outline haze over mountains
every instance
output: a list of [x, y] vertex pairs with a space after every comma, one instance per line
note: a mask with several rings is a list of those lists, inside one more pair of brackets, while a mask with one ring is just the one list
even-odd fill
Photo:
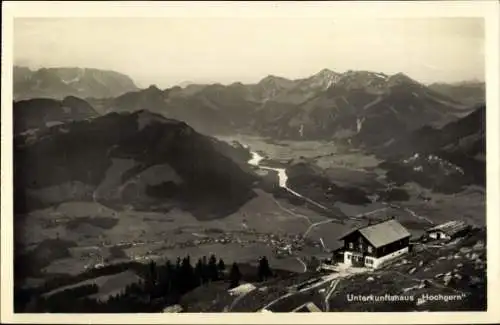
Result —
[[467, 81], [452, 83], [434, 83], [429, 85], [430, 88], [434, 90], [442, 93], [448, 96], [456, 99], [469, 106], [481, 104], [485, 102], [485, 83], [479, 81], [473, 80], [471, 81]]
[[130, 77], [117, 72], [94, 69], [70, 67], [56, 68], [41, 68], [37, 70], [32, 70], [26, 67], [15, 66], [13, 71], [14, 83], [14, 92], [13, 96], [15, 100], [43, 97], [58, 99], [62, 99], [67, 96], [76, 96], [81, 98], [92, 97], [112, 97], [138, 89]]

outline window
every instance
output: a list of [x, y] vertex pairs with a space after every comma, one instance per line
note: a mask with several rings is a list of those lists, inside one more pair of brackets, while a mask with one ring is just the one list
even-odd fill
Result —
[[372, 265], [373, 264], [373, 260], [370, 258], [366, 258], [365, 264], [366, 263], [368, 265]]
[[373, 251], [373, 250], [372, 246], [368, 246], [367, 249], [368, 253], [372, 253]]
[[352, 259], [351, 258], [351, 255], [350, 254], [346, 254], [347, 261], [348, 260]]
[[352, 249], [354, 248], [354, 244], [352, 243], [353, 242], [349, 243], [349, 248]]

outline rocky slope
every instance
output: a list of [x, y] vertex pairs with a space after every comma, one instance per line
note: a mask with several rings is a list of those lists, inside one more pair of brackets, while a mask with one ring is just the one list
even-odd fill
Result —
[[123, 74], [113, 71], [95, 69], [79, 68], [43, 68], [33, 71], [28, 68], [15, 66], [13, 72], [14, 82], [13, 86], [14, 90], [14, 99], [17, 100], [41, 97], [59, 99], [69, 96], [75, 96], [83, 98], [90, 97], [113, 97], [138, 89], [131, 78]]
[[15, 208], [17, 213], [69, 201], [92, 201], [122, 209], [128, 205], [140, 210], [168, 210], [176, 206], [190, 211], [199, 219], [209, 219], [225, 216], [252, 197], [253, 175], [241, 162], [246, 158], [243, 149], [237, 149], [200, 134], [183, 122], [166, 118], [147, 111], [140, 111], [132, 113], [113, 113], [90, 120], [78, 121], [38, 130], [29, 134], [17, 136], [14, 143], [15, 175]]
[[45, 98], [40, 98], [25, 100], [14, 102], [13, 107], [14, 134], [23, 133], [28, 130], [46, 127], [50, 127], [51, 125], [90, 118], [97, 116], [98, 114], [89, 103], [83, 100], [69, 95], [62, 100], [58, 100]]
[[402, 74], [397, 74], [392, 76], [366, 71], [349, 71], [343, 74], [331, 75], [329, 87], [318, 92], [303, 102], [297, 105], [289, 102], [266, 102], [263, 108], [256, 113], [256, 120], [255, 124], [261, 133], [268, 135], [297, 139], [351, 139], [358, 145], [370, 146], [390, 141], [402, 134], [428, 124], [440, 125], [454, 118], [454, 114], [458, 111], [459, 104], [448, 98], [427, 88], [423, 85]]

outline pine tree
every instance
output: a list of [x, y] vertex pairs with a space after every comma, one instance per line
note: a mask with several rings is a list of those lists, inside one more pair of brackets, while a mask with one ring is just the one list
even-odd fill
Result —
[[182, 280], [181, 285], [181, 292], [185, 292], [195, 287], [194, 275], [194, 271], [190, 261], [190, 257], [188, 256], [182, 260], [181, 269]]
[[272, 276], [272, 273], [267, 259], [265, 256], [261, 258], [259, 262], [258, 273], [258, 277], [260, 281], [263, 281]]
[[217, 266], [219, 273], [220, 278], [223, 278], [225, 269], [225, 265], [224, 261], [220, 258]]
[[197, 279], [198, 286], [204, 284], [204, 274], [203, 276], [204, 268], [203, 263], [201, 257], [197, 262], [194, 269], [194, 274]]
[[175, 275], [174, 274], [174, 269], [172, 263], [171, 264], [170, 260], [167, 260], [165, 264], [165, 273], [166, 283], [167, 289], [166, 287], [166, 292], [171, 292], [172, 290], [173, 280]]
[[149, 272], [147, 276], [146, 283], [146, 288], [149, 298], [150, 302], [152, 300], [154, 293], [157, 281], [157, 272], [156, 263], [152, 260], [149, 264]]
[[180, 285], [182, 281], [181, 267], [181, 263], [182, 261], [180, 257], [178, 257], [176, 261], [176, 263], [174, 267], [173, 266], [172, 286], [174, 290], [174, 291], [179, 292], [181, 286]]
[[210, 281], [217, 281], [219, 277], [218, 278], [218, 273], [217, 260], [215, 256], [216, 255], [211, 255], [208, 265], [208, 273]]
[[176, 264], [176, 270], [180, 270], [181, 264], [182, 261], [180, 257], [177, 257]]
[[154, 283], [156, 280], [157, 274], [156, 263], [152, 260], [149, 264], [149, 272], [148, 276]]
[[231, 289], [237, 287], [239, 284], [240, 279], [241, 281], [241, 274], [238, 265], [235, 263], [233, 263], [230, 273], [229, 277], [230, 281], [230, 285], [229, 288]]
[[205, 256], [203, 256], [202, 259], [202, 281], [204, 284], [208, 283], [209, 279], [209, 274], [207, 257]]
[[170, 289], [169, 283], [171, 279], [171, 265], [169, 260], [167, 260], [164, 265], [158, 267], [158, 285], [157, 283], [158, 290], [158, 294], [161, 296], [165, 296], [169, 293]]

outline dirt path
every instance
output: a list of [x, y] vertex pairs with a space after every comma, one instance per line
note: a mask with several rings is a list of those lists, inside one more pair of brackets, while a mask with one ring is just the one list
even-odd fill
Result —
[[330, 210], [330, 209], [311, 199], [306, 197], [291, 189], [285, 186], [284, 188], [289, 192], [294, 195], [299, 197], [303, 199], [307, 202], [320, 208], [324, 210], [329, 212]]
[[384, 202], [380, 202], [383, 204], [391, 208], [400, 209], [398, 210], [403, 210], [409, 213], [409, 214], [417, 219], [423, 220], [427, 222], [432, 225], [434, 225], [434, 221], [431, 220], [424, 216], [419, 215], [414, 211], [406, 207], [405, 207], [391, 203]]
[[319, 222], [318, 222], [311, 224], [308, 228], [304, 233], [303, 236], [304, 238], [307, 237], [307, 236], [312, 229], [323, 224], [325, 224], [333, 222], [337, 222], [337, 220], [335, 219], [328, 219], [330, 220], [326, 220]]
[[[279, 297], [265, 305], [265, 306], [261, 308], [261, 310], [265, 309], [269, 309], [272, 306], [278, 302], [282, 300], [290, 297], [297, 294], [306, 292], [317, 288], [329, 282], [334, 282], [338, 283], [339, 281], [337, 278], [341, 276], [339, 273], [332, 273], [331, 275], [320, 277], [319, 278], [323, 278], [323, 280], [317, 282], [309, 286], [299, 290], [295, 292], [290, 292], [284, 295]], [[311, 279], [307, 280], [292, 287], [297, 287], [303, 284], [307, 283], [311, 281]], [[336, 284], [332, 285], [331, 283], [330, 287], [330, 291], [333, 286], [333, 290], [335, 290]]]
[[304, 271], [302, 272], [307, 272], [307, 265], [305, 263], [300, 257], [296, 257], [296, 260], [301, 263], [304, 267]]
[[231, 305], [225, 307], [223, 312], [231, 312], [231, 311], [238, 302], [247, 295], [257, 289], [257, 288], [252, 289], [254, 290], [250, 290], [245, 292], [237, 297], [232, 301]]
[[271, 198], [276, 204], [280, 209], [295, 217], [304, 219], [310, 224], [312, 224], [311, 220], [307, 216], [299, 214], [296, 213], [289, 209], [284, 207], [271, 195], [270, 196]]
[[[334, 222], [340, 222], [336, 219], [330, 219], [326, 220], [322, 220], [324, 221], [314, 223], [310, 225], [303, 235], [303, 237], [306, 237], [310, 232], [313, 228], [326, 224]], [[353, 219], [357, 219], [361, 217], [367, 216], [378, 212], [383, 211], [388, 209], [388, 207], [386, 207], [367, 212], [365, 213], [361, 213], [355, 216], [349, 218]]]
[[324, 312], [329, 312], [330, 308], [330, 306], [329, 301], [331, 296], [335, 290], [337, 286], [340, 281], [340, 279], [336, 279], [331, 283], [328, 291], [325, 296], [324, 302], [325, 308]]

